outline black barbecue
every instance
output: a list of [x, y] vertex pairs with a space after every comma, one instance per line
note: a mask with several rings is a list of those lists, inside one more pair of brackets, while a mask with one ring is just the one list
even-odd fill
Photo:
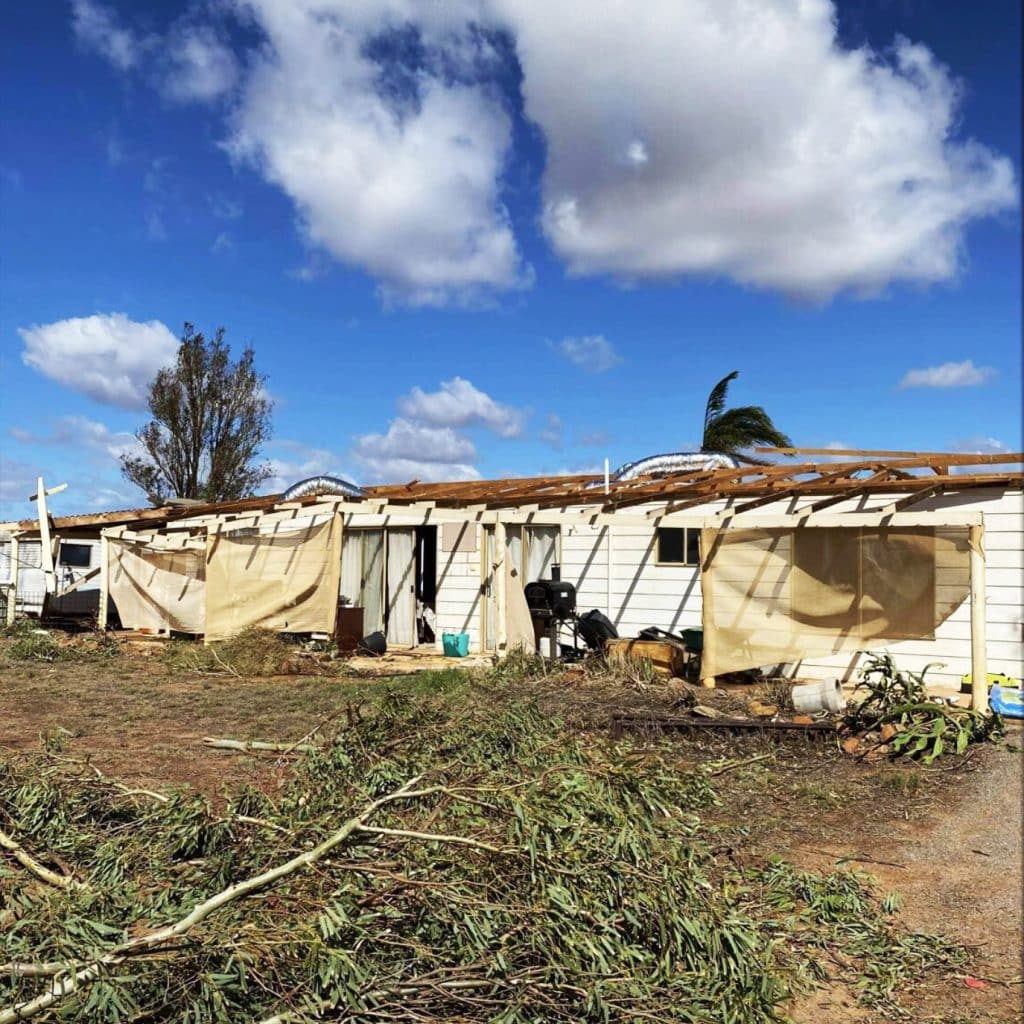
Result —
[[527, 584], [524, 589], [527, 602], [532, 618], [554, 622], [568, 621], [574, 617], [576, 609], [576, 587], [567, 581], [557, 580], [537, 580]]

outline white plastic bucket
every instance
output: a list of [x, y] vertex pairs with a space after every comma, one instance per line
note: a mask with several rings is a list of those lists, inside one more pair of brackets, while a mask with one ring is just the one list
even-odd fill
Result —
[[805, 713], [813, 713], [823, 711], [838, 712], [844, 709], [846, 702], [839, 679], [827, 679], [817, 682], [792, 687], [791, 697], [795, 711]]

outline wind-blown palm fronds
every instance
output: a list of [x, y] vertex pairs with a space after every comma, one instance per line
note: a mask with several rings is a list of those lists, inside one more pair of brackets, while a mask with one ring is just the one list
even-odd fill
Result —
[[739, 376], [739, 371], [733, 371], [715, 385], [710, 393], [707, 401], [701, 450], [726, 453], [747, 462], [758, 464], [762, 461], [745, 454], [745, 450], [757, 445], [766, 445], [776, 447], [790, 447], [792, 443], [788, 436], [777, 429], [767, 412], [761, 406], [746, 406], [726, 408], [729, 385]]

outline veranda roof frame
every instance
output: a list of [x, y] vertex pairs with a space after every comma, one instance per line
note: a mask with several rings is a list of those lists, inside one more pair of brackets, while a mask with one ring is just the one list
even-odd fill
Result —
[[[803, 498], [817, 498], [812, 505], [792, 510], [797, 515], [816, 513], [843, 500], [880, 493], [901, 495], [896, 501], [867, 511], [894, 515], [920, 500], [942, 493], [984, 487], [1023, 487], [1024, 471], [956, 473], [958, 467], [1024, 465], [1024, 453], [965, 454], [813, 449], [757, 449], [758, 453], [787, 456], [834, 454], [854, 458], [844, 462], [787, 462], [645, 476], [619, 483], [594, 474], [433, 483], [418, 482], [367, 487], [365, 499], [345, 498], [346, 511], [389, 512], [436, 510], [431, 517], [436, 521], [489, 520], [481, 513], [505, 510], [503, 520], [512, 524], [523, 514], [540, 523], [539, 513], [587, 509], [576, 513], [596, 522], [626, 522], [625, 511], [641, 505], [658, 506], [644, 511], [638, 522], [661, 521], [721, 500], [731, 504], [718, 514], [733, 517], [775, 502]], [[215, 521], [242, 523], [286, 511], [307, 510], [332, 496], [314, 495], [286, 502], [280, 494], [205, 505], [161, 507], [55, 518], [51, 527], [59, 531], [122, 525], [146, 529], [196, 527]], [[0, 523], [0, 532], [15, 534], [38, 530], [38, 522]], [[473, 515], [446, 516], [457, 511]]]

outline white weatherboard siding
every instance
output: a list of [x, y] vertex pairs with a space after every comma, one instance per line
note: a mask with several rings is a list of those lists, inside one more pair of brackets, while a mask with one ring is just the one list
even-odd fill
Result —
[[[562, 533], [562, 577], [578, 586], [578, 604], [581, 611], [597, 608], [608, 614], [622, 635], [633, 635], [649, 625], [674, 631], [701, 624], [702, 603], [698, 568], [657, 565], [653, 527], [618, 525], [612, 527], [611, 602], [608, 598], [608, 534], [604, 527], [564, 526]], [[1020, 492], [978, 491], [926, 500], [912, 506], [912, 511], [983, 511], [985, 520], [987, 654], [989, 671], [1024, 678], [1024, 498]], [[901, 641], [888, 646], [900, 666], [917, 671], [936, 660], [944, 664], [929, 671], [928, 680], [946, 685], [959, 683], [961, 676], [970, 671], [970, 605], [968, 599], [936, 631], [935, 641]], [[799, 678], [854, 677], [861, 657], [849, 654], [807, 661], [786, 667], [788, 674]], [[857, 499], [831, 507], [829, 513], [877, 508], [900, 498], [900, 494]], [[697, 509], [693, 520], [674, 520], [672, 525], [694, 525], [723, 505]], [[754, 515], [790, 511], [790, 502], [759, 508]], [[734, 521], [742, 525], [743, 515]]]
[[469, 651], [479, 653], [481, 649], [481, 617], [482, 601], [481, 590], [483, 530], [478, 524], [471, 524], [468, 528], [476, 533], [475, 551], [443, 551], [443, 530], [438, 529], [437, 575], [436, 640], [438, 649], [442, 648], [442, 633], [469, 633]]

